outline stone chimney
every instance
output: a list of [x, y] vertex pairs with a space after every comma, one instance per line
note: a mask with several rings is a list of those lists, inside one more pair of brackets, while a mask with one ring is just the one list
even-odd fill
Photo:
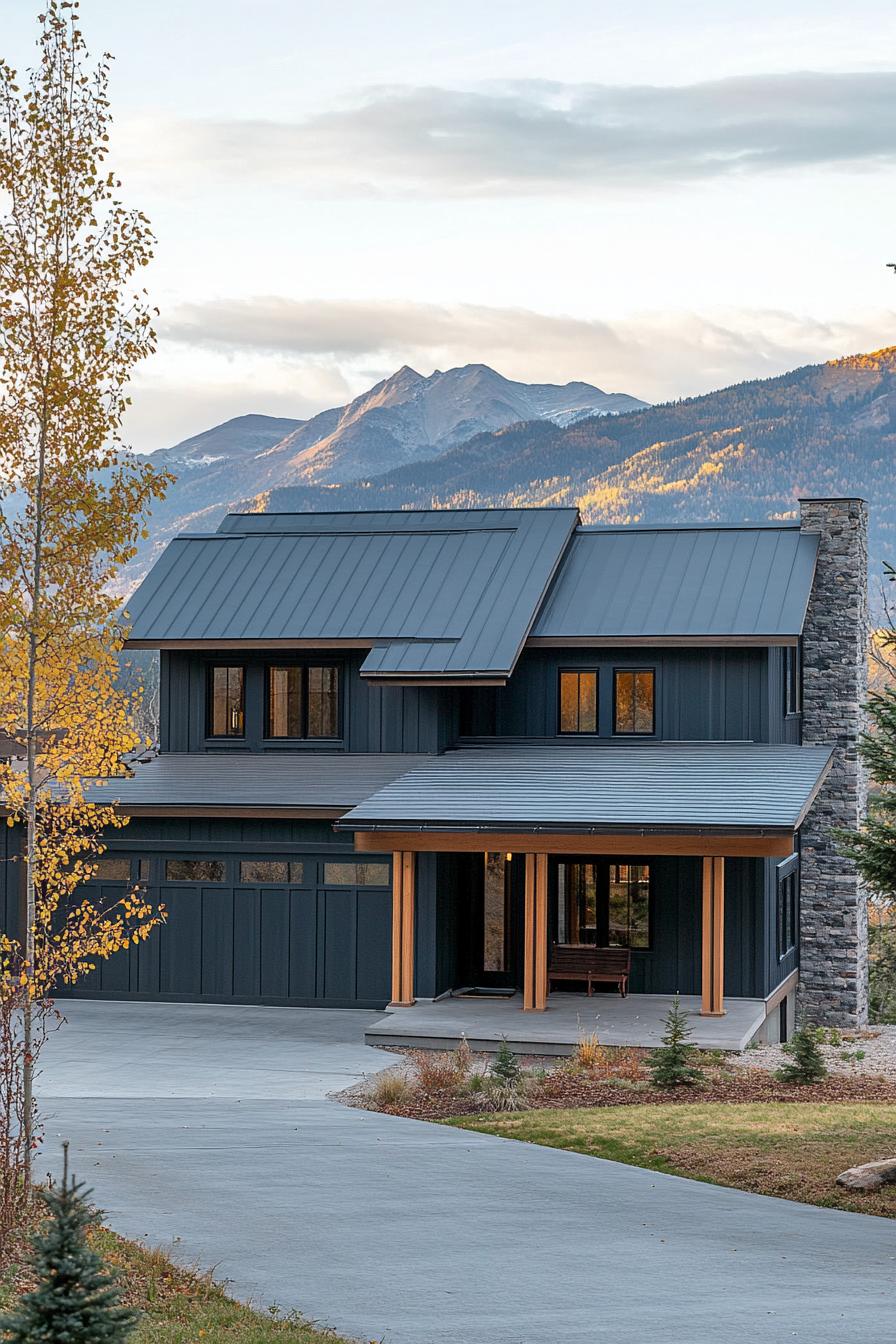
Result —
[[817, 567], [802, 637], [803, 692], [802, 741], [806, 744], [828, 744], [835, 747], [832, 768], [801, 830], [800, 1008], [809, 1020], [830, 1025], [857, 1026], [868, 1021], [867, 898], [854, 864], [840, 854], [832, 832], [839, 828], [855, 829], [864, 818], [867, 794], [865, 773], [857, 751], [857, 739], [864, 726], [867, 691], [868, 611], [867, 505], [860, 499], [801, 499], [801, 531], [819, 534]]

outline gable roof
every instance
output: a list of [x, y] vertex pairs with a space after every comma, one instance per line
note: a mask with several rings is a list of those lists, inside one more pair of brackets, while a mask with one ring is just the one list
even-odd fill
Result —
[[786, 524], [736, 527], [680, 527], [579, 528], [531, 633], [534, 640], [670, 638], [698, 639], [795, 638], [801, 633], [814, 575], [819, 537]]
[[510, 675], [578, 520], [577, 509], [498, 509], [482, 510], [229, 516], [216, 534], [180, 536], [170, 544], [129, 603], [131, 646], [350, 645], [372, 648], [361, 675], [421, 681], [481, 680], [503, 682]]

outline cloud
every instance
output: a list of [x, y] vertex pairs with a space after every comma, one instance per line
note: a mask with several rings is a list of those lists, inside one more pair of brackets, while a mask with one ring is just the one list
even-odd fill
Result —
[[[706, 314], [674, 312], [645, 313], [614, 322], [471, 304], [443, 305], [405, 301], [306, 301], [274, 296], [183, 304], [160, 331], [166, 348], [186, 346], [227, 361], [231, 390], [242, 381], [251, 386], [250, 370], [272, 357], [299, 370], [311, 363], [336, 368], [353, 395], [406, 362], [424, 371], [472, 362], [486, 362], [506, 375], [520, 380], [566, 382], [582, 378], [611, 391], [624, 391], [655, 401], [703, 392], [748, 378], [770, 376], [804, 364], [880, 347], [896, 340], [896, 312], [880, 311], [840, 320], [824, 321], [785, 311], [728, 309]], [[252, 399], [252, 409], [265, 409]]]
[[407, 86], [373, 89], [348, 104], [295, 123], [237, 119], [134, 124], [125, 129], [123, 146], [127, 160], [164, 173], [178, 167], [199, 182], [218, 178], [248, 186], [261, 180], [314, 194], [512, 195], [703, 180], [762, 171], [824, 166], [856, 166], [893, 161], [896, 156], [896, 72], [806, 73], [743, 76], [683, 86], [615, 86], [527, 81], [470, 90]]

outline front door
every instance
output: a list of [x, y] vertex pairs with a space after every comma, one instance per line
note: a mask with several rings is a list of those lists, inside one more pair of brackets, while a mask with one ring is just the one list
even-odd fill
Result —
[[461, 980], [468, 985], [509, 989], [517, 984], [517, 959], [516, 919], [512, 901], [511, 862], [504, 853], [495, 853], [464, 855], [465, 884], [469, 893], [469, 917], [463, 920], [464, 935], [459, 969]]

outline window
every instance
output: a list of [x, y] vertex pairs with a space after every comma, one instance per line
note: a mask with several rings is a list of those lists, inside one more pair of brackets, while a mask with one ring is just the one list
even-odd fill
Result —
[[144, 857], [138, 860], [138, 879], [141, 884], [148, 884], [150, 880], [151, 867], [149, 858]]
[[655, 674], [653, 669], [617, 669], [614, 674], [614, 733], [628, 735], [649, 735], [655, 732]]
[[506, 907], [507, 901], [506, 862], [504, 853], [484, 853], [483, 893], [483, 971], [488, 972], [503, 972], [506, 968]]
[[801, 651], [799, 645], [784, 647], [784, 711], [785, 715], [801, 713], [802, 689]]
[[303, 669], [299, 666], [268, 667], [268, 736], [274, 738], [297, 738], [303, 736], [303, 710], [302, 679]]
[[608, 902], [608, 945], [640, 949], [647, 949], [650, 944], [650, 870], [647, 864], [609, 864]]
[[239, 879], [241, 883], [251, 885], [271, 883], [301, 885], [304, 877], [304, 864], [300, 861], [274, 860], [249, 860], [239, 862]]
[[131, 861], [127, 858], [107, 858], [96, 859], [97, 872], [94, 880], [103, 881], [117, 881], [128, 882], [131, 878]]
[[560, 671], [559, 721], [559, 732], [563, 734], [588, 733], [598, 733], [598, 673], [594, 670], [582, 671]]
[[569, 944], [589, 944], [604, 947], [624, 947], [640, 950], [648, 950], [651, 943], [650, 912], [650, 866], [642, 863], [613, 863], [606, 861], [560, 861], [557, 866], [557, 893], [555, 935], [558, 942]]
[[780, 960], [795, 947], [797, 937], [799, 874], [797, 859], [792, 858], [778, 868], [777, 895], [777, 953]]
[[390, 865], [386, 863], [324, 862], [324, 885], [368, 886], [388, 886], [390, 881]]
[[335, 666], [308, 666], [298, 664], [289, 666], [272, 666], [268, 668], [267, 691], [267, 738], [304, 738], [311, 739], [336, 738], [339, 734], [339, 669]]
[[223, 882], [225, 878], [225, 861], [212, 859], [194, 860], [188, 860], [168, 859], [165, 864], [165, 875], [166, 881], [205, 882]]
[[245, 689], [244, 668], [240, 666], [227, 666], [215, 665], [209, 669], [209, 735], [213, 737], [243, 737], [245, 729]]

